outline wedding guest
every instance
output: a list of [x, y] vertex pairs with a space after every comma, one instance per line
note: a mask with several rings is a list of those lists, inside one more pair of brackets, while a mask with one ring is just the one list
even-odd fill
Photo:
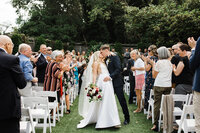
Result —
[[200, 56], [200, 36], [197, 41], [197, 42], [195, 41], [193, 37], [189, 37], [188, 39], [188, 43], [189, 45], [192, 49], [192, 53], [190, 59], [190, 68], [195, 71], [194, 80], [192, 89], [194, 93], [193, 101], [194, 107], [195, 123], [195, 127], [196, 133], [200, 133], [200, 115], [199, 111], [200, 107], [200, 60], [199, 62]]
[[82, 61], [82, 57], [78, 57], [77, 61], [78, 60], [77, 64], [79, 68], [81, 66], [83, 65]]
[[74, 76], [75, 82], [75, 84], [78, 85], [78, 81], [79, 79], [78, 74], [79, 76], [78, 72], [77, 61], [74, 57], [72, 61], [73, 61], [74, 69], [73, 67], [74, 74], [75, 78]]
[[52, 52], [52, 48], [51, 47], [47, 47], [47, 56], [51, 56]]
[[141, 56], [142, 55], [145, 53], [143, 53], [141, 48], [138, 49], [138, 50]]
[[82, 55], [81, 53], [82, 59], [86, 59], [86, 55], [85, 51], [82, 51]]
[[74, 50], [72, 50], [71, 55], [72, 53], [72, 58], [76, 58], [76, 51]]
[[123, 64], [123, 68], [126, 67], [127, 67], [127, 63], [129, 58], [130, 58], [130, 53], [128, 49], [126, 47], [125, 52], [123, 55], [124, 55], [123, 58], [124, 56]]
[[147, 57], [148, 55], [148, 51], [145, 47], [144, 52], [144, 56]]
[[146, 58], [143, 56], [142, 55], [145, 65], [145, 69], [146, 73], [145, 80], [145, 96], [144, 109], [147, 110], [148, 110], [148, 102], [150, 94], [151, 89], [153, 89], [154, 81], [155, 80], [152, 76], [152, 66], [148, 60], [146, 59], [150, 59], [154, 61], [155, 62], [157, 62], [158, 59], [157, 54], [157, 47], [154, 45], [150, 45], [148, 48], [148, 58]]
[[47, 45], [44, 44], [40, 45], [40, 54], [38, 55], [38, 59], [36, 63], [36, 68], [37, 66], [36, 71], [36, 76], [38, 79], [38, 84], [39, 86], [43, 86], [44, 84], [45, 71], [48, 63], [48, 57], [46, 55], [47, 53], [46, 46]]
[[138, 106], [136, 110], [133, 112], [136, 113], [141, 112], [141, 105], [142, 91], [145, 79], [145, 70], [144, 72], [145, 68], [144, 63], [140, 57], [140, 54], [138, 50], [135, 50], [131, 51], [132, 58], [131, 56], [131, 58], [135, 61], [134, 63], [134, 67], [131, 68], [132, 71], [134, 71], [135, 77], [135, 90], [137, 98], [137, 106]]
[[[132, 69], [131, 71], [131, 67], [135, 66], [134, 65], [134, 61], [131, 57], [128, 61], [127, 72], [128, 70], [129, 76], [130, 90], [129, 100], [129, 104], [133, 104], [133, 97], [135, 97], [136, 96], [135, 91], [135, 74], [134, 76]], [[133, 52], [129, 54], [131, 55], [130, 56], [132, 57]]]
[[[51, 55], [53, 60], [51, 60], [48, 64], [46, 68], [45, 74], [44, 87], [44, 91], [57, 91], [58, 101], [60, 104], [60, 97], [61, 91], [60, 93], [61, 86], [60, 81], [63, 75], [63, 72], [68, 68], [64, 67], [60, 67], [60, 64], [63, 60], [63, 56], [62, 52], [58, 50], [54, 50]], [[51, 97], [49, 99], [50, 102], [52, 102], [56, 99]]]
[[20, 55], [18, 56], [20, 60], [20, 66], [27, 82], [27, 83], [26, 87], [22, 90], [19, 89], [19, 92], [21, 96], [32, 96], [32, 82], [35, 83], [39, 82], [37, 77], [33, 77], [33, 66], [30, 60], [30, 59], [32, 55], [32, 51], [31, 47], [27, 44], [23, 44], [25, 43], [19, 45], [19, 49]]
[[[177, 67], [178, 64], [180, 60], [180, 55], [179, 57], [178, 50], [179, 46], [183, 44], [182, 42], [178, 42], [178, 43], [172, 46], [172, 48], [174, 55], [171, 59], [171, 63], [173, 64]], [[173, 82], [172, 88], [175, 88], [176, 84], [176, 75], [175, 77], [174, 73], [172, 73], [172, 84]]]
[[8, 36], [4, 35], [0, 35], [0, 69], [0, 102], [0, 108], [1, 106], [0, 113], [0, 129], [2, 133], [20, 133], [20, 125], [19, 123], [21, 115], [21, 109], [20, 96], [17, 88], [22, 89], [26, 86], [26, 81], [23, 73], [21, 70], [19, 63], [19, 58], [16, 56], [12, 55], [13, 48], [14, 46], [11, 39]]
[[64, 58], [63, 63], [68, 69], [64, 72], [63, 79], [63, 84], [65, 91], [65, 95], [67, 110], [66, 114], [69, 114], [71, 112], [70, 109], [70, 101], [69, 99], [70, 89], [74, 89], [72, 88], [74, 85], [74, 76], [72, 62], [72, 56], [70, 52], [71, 51], [66, 51], [65, 54], [65, 60]]
[[[193, 79], [194, 74], [192, 70], [189, 67], [189, 58], [187, 54], [188, 49], [189, 51], [189, 46], [185, 44], [181, 44], [178, 50], [178, 51], [180, 58], [180, 60], [177, 66], [177, 68], [174, 64], [173, 67], [173, 71], [176, 77], [176, 83], [175, 94], [186, 94], [184, 95], [192, 93], [192, 89]], [[183, 107], [182, 102], [176, 102], [176, 105], [174, 106], [177, 106], [181, 108]]]
[[153, 60], [149, 60], [150, 64], [151, 63], [153, 69], [152, 74], [154, 79], [155, 78], [153, 90], [154, 90], [154, 121], [153, 126], [151, 129], [151, 130], [158, 131], [158, 122], [160, 111], [160, 107], [162, 94], [166, 95], [169, 94], [170, 94], [172, 85], [171, 81], [172, 75], [172, 65], [169, 59], [170, 55], [170, 54], [167, 48], [163, 46], [157, 49], [158, 56], [158, 60], [159, 59], [156, 64]]

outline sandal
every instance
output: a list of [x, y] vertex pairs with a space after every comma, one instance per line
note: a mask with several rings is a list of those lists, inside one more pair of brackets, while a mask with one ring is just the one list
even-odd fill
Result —
[[158, 128], [155, 124], [151, 129], [152, 130], [158, 132]]
[[136, 109], [136, 110], [132, 112], [137, 113], [138, 113], [142, 111], [141, 109]]
[[64, 113], [69, 114], [70, 114], [70, 112], [72, 111], [68, 110]]

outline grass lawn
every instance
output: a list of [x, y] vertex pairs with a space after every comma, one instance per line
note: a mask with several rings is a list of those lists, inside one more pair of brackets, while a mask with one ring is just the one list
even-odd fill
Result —
[[[61, 118], [60, 122], [57, 122], [56, 127], [53, 127], [52, 130], [53, 133], [109, 133], [113, 132], [118, 133], [156, 133], [150, 130], [151, 126], [152, 128], [151, 120], [147, 120], [145, 115], [143, 113], [133, 114], [133, 110], [137, 109], [135, 104], [128, 105], [130, 116], [130, 124], [128, 125], [123, 125], [124, 118], [123, 115], [121, 107], [119, 104], [118, 99], [117, 101], [120, 118], [122, 125], [123, 126], [119, 129], [110, 128], [104, 129], [95, 129], [95, 124], [89, 125], [86, 127], [82, 129], [77, 129], [76, 127], [79, 122], [82, 118], [78, 113], [78, 97], [74, 102], [72, 107], [71, 108], [71, 113], [67, 115], [68, 114], [63, 115], [65, 116]], [[36, 132], [38, 133], [42, 133], [42, 129], [36, 129]], [[47, 131], [47, 133], [49, 132], [49, 128]], [[127, 95], [126, 98], [127, 99], [128, 99]]]

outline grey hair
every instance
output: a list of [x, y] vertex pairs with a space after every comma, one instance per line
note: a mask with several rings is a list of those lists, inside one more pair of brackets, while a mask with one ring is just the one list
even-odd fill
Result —
[[165, 47], [163, 46], [157, 49], [158, 57], [160, 59], [168, 59], [170, 57], [170, 53], [168, 49]]
[[20, 52], [20, 53], [25, 51], [29, 48], [32, 48], [27, 44], [23, 43], [19, 45], [18, 52]]
[[51, 58], [55, 60], [57, 56], [62, 55], [64, 54], [62, 52], [58, 50], [54, 50], [51, 55]]

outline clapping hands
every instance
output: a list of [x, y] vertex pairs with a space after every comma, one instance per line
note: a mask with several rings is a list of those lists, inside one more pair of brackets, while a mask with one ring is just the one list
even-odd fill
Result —
[[196, 47], [196, 42], [193, 37], [189, 37], [187, 40], [189, 45], [192, 49]]

